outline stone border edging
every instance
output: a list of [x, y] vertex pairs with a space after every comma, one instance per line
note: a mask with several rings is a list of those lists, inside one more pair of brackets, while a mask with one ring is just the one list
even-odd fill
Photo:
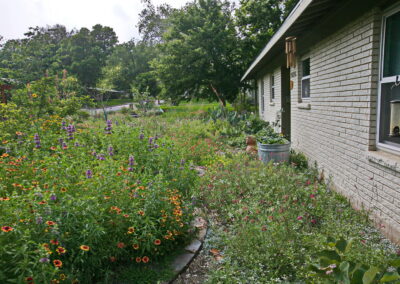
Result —
[[177, 256], [171, 265], [175, 275], [171, 280], [160, 283], [163, 284], [170, 284], [174, 282], [179, 276], [181, 274], [186, 271], [190, 264], [199, 253], [201, 251], [208, 229], [207, 222], [200, 217], [196, 217], [195, 222], [201, 219], [204, 223], [201, 227], [194, 225], [197, 228], [199, 228], [196, 238], [192, 240], [190, 244], [185, 247], [185, 252]]

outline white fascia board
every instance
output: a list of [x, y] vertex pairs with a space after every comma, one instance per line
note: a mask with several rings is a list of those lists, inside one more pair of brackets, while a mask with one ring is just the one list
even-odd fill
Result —
[[286, 32], [291, 26], [300, 16], [305, 10], [314, 0], [301, 0], [296, 6], [287, 18], [279, 29], [274, 35], [262, 51], [247, 70], [245, 74], [243, 76], [241, 80], [242, 81], [246, 79], [246, 78], [249, 74], [258, 64], [261, 60], [270, 50], [280, 39]]

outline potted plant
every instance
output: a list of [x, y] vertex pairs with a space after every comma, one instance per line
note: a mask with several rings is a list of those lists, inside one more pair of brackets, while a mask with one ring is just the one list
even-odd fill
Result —
[[258, 149], [258, 153], [259, 159], [265, 163], [268, 163], [269, 161], [280, 162], [288, 162], [289, 160], [290, 142], [286, 139], [281, 134], [277, 134], [272, 128], [273, 127], [268, 126], [257, 132], [256, 137]]

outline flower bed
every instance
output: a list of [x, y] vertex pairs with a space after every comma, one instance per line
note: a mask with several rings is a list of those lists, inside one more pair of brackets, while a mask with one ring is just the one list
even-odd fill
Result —
[[75, 281], [86, 283], [102, 279], [118, 266], [130, 263], [145, 265], [161, 258], [175, 248], [177, 244], [187, 237], [188, 225], [191, 218], [191, 207], [186, 198], [187, 190], [196, 182], [196, 174], [182, 158], [180, 153], [168, 139], [147, 136], [138, 129], [122, 123], [109, 122], [105, 124], [93, 123], [75, 126], [71, 121], [61, 124], [57, 121], [42, 121], [40, 126], [24, 133], [17, 132], [14, 138], [6, 142], [9, 153], [0, 153], [0, 282], [12, 281], [19, 283], [45, 283], [62, 280]]
[[[351, 283], [374, 283], [382, 283], [391, 280], [397, 281], [400, 263], [400, 251], [386, 239], [373, 227], [365, 213], [356, 211], [352, 208], [347, 200], [329, 189], [315, 169], [297, 169], [293, 166], [270, 164], [266, 166], [258, 161], [253, 161], [246, 156], [240, 154], [216, 164], [208, 171], [197, 197], [215, 218], [216, 225], [210, 227], [210, 239], [207, 246], [213, 248], [210, 252], [218, 251], [219, 261], [210, 268], [209, 283]], [[370, 280], [359, 281], [364, 276]], [[298, 157], [299, 164], [305, 164]]]

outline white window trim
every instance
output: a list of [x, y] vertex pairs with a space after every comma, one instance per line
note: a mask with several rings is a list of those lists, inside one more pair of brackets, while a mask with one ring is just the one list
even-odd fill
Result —
[[[276, 94], [275, 81], [275, 75], [273, 72], [270, 76], [270, 101], [271, 103], [274, 102]], [[275, 83], [273, 84], [272, 85], [272, 80]], [[274, 94], [274, 97], [272, 97], [272, 94]]]
[[265, 110], [265, 91], [264, 80], [265, 79], [261, 78], [260, 83], [260, 100], [261, 110], [260, 108], [261, 114], [264, 114]]
[[[299, 64], [299, 65], [301, 72], [302, 78], [301, 76], [300, 85], [300, 99], [302, 103], [303, 101], [308, 103], [310, 101], [311, 97], [311, 90], [310, 91], [310, 96], [308, 97], [303, 97], [303, 92], [302, 88], [303, 84], [303, 80], [305, 80], [310, 79], [310, 89], [311, 89], [311, 59], [310, 55], [306, 55], [308, 56], [302, 56], [304, 57], [300, 60], [301, 64]], [[309, 61], [310, 59], [310, 75], [304, 76], [303, 75], [303, 62], [308, 59]]]
[[303, 97], [302, 83], [304, 79], [305, 80], [310, 79], [310, 88], [311, 86], [311, 75], [307, 75], [309, 76], [302, 77], [301, 80], [301, 86], [300, 90], [301, 94], [301, 100], [310, 100], [311, 96], [311, 92], [310, 91], [310, 96], [308, 97]]
[[377, 120], [376, 143], [376, 148], [379, 150], [387, 150], [392, 153], [396, 154], [400, 154], [400, 146], [395, 146], [388, 144], [380, 142], [380, 134], [381, 112], [381, 85], [387, 83], [396, 83], [396, 76], [387, 77], [383, 77], [384, 52], [386, 32], [386, 22], [387, 18], [391, 16], [400, 11], [400, 5], [396, 4], [390, 8], [384, 13], [383, 12], [381, 27], [380, 47], [379, 66], [379, 75], [378, 82], [377, 87], [378, 85]]

